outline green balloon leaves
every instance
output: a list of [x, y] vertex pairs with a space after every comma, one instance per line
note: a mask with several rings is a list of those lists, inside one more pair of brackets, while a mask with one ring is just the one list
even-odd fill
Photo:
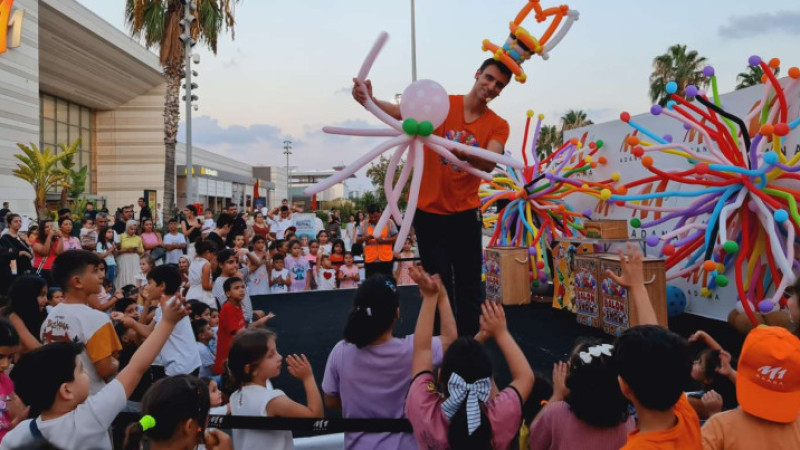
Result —
[[412, 136], [417, 136], [425, 137], [429, 136], [433, 133], [434, 129], [433, 124], [428, 121], [419, 122], [412, 118], [408, 118], [403, 121], [402, 128], [405, 133]]

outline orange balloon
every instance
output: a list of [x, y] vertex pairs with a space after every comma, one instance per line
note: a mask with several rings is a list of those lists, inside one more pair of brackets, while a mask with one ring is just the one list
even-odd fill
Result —
[[796, 79], [800, 78], [800, 68], [796, 67], [791, 67], [788, 72], [788, 74], [791, 78]]
[[780, 59], [778, 58], [772, 58], [769, 62], [769, 64], [768, 64], [770, 68], [774, 69], [780, 66]]
[[622, 185], [616, 189], [616, 192], [620, 195], [626, 195], [628, 191], [628, 189], [626, 186]]
[[598, 158], [598, 162], [603, 165], [607, 163], [607, 159], [604, 157], [602, 156]]
[[596, 168], [597, 167], [597, 163], [595, 162], [591, 162], [590, 164], [592, 168]]
[[760, 129], [760, 133], [764, 136], [770, 136], [774, 133], [774, 129], [773, 125], [769, 124], [764, 124]]
[[716, 270], [717, 268], [717, 263], [712, 260], [708, 260], [703, 263], [703, 267], [706, 272], [711, 272]]
[[633, 135], [632, 135], [627, 138], [627, 144], [631, 146], [635, 146], [639, 144], [640, 142], [639, 138], [637, 136]]
[[764, 75], [762, 75], [761, 79], [761, 83], [764, 83], [764, 85], [767, 81], [767, 77], [765, 73]]
[[642, 161], [642, 165], [645, 167], [649, 167], [653, 165], [653, 160], [652, 156], [647, 155], [649, 156], [644, 156], [641, 161]]

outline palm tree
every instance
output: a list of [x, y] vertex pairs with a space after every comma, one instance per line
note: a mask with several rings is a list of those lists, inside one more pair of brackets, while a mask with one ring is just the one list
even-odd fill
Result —
[[544, 125], [540, 130], [539, 137], [536, 148], [537, 154], [540, 160], [545, 158], [562, 145], [562, 135], [555, 125]]
[[[764, 73], [762, 68], [759, 64], [758, 66], [748, 66], [746, 70], [737, 75], [737, 84], [734, 90], [739, 90], [756, 85], [761, 84]], [[780, 71], [779, 67], [775, 68], [773, 73], [777, 76]]]
[[652, 102], [665, 106], [670, 97], [666, 92], [666, 86], [668, 82], [675, 81], [678, 86], [677, 95], [684, 96], [686, 87], [692, 85], [702, 88], [707, 87], [710, 81], [701, 73], [707, 59], [701, 56], [694, 50], [688, 52], [685, 45], [676, 44], [668, 48], [666, 53], [656, 57], [653, 61], [653, 70], [649, 80], [650, 84], [649, 95]]
[[60, 153], [55, 155], [49, 147], [41, 150], [32, 142], [29, 147], [22, 144], [16, 144], [23, 153], [14, 155], [20, 162], [12, 172], [14, 176], [28, 182], [34, 190], [35, 194], [34, 204], [39, 220], [47, 216], [46, 201], [47, 192], [57, 186], [61, 185], [68, 176], [68, 172], [58, 166], [66, 159], [72, 157], [77, 147], [68, 147]]
[[62, 169], [65, 175], [63, 179], [60, 183], [62, 189], [61, 194], [61, 207], [68, 207], [68, 196], [77, 199], [85, 190], [86, 179], [88, 174], [88, 166], [82, 167], [77, 171], [72, 168], [75, 166], [74, 157], [77, 153], [81, 144], [81, 138], [77, 138], [71, 145], [59, 144], [60, 154], [67, 153], [61, 163]]
[[[164, 201], [165, 211], [173, 208], [175, 184], [175, 151], [180, 113], [179, 101], [181, 79], [183, 78], [184, 46], [180, 38], [182, 31], [180, 24], [185, 12], [184, 0], [126, 0], [126, 22], [132, 36], [141, 39], [147, 48], [158, 47], [160, 54], [160, 63], [163, 68], [167, 83], [164, 114], [165, 169], [164, 180]], [[194, 13], [196, 19], [191, 26], [191, 38], [203, 44], [216, 54], [219, 35], [224, 30], [229, 31], [234, 38], [234, 6], [241, 0], [190, 0], [196, 2], [198, 6]]]
[[593, 123], [582, 110], [569, 110], [565, 115], [561, 117], [561, 134], [565, 131], [590, 125], [594, 124]]

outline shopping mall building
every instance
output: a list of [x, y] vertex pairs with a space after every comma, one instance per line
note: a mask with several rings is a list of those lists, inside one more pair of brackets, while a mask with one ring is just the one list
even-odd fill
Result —
[[[89, 166], [85, 195], [112, 210], [126, 204], [133, 204], [147, 192], [158, 204], [163, 204], [165, 154], [163, 108], [166, 84], [156, 55], [76, 1], [72, 0], [0, 0], [0, 22], [10, 26], [0, 28], [0, 32], [7, 40], [0, 39], [0, 62], [0, 201], [9, 201], [12, 210], [34, 216], [33, 191], [29, 184], [11, 175], [18, 162], [13, 155], [18, 152], [17, 143], [30, 144], [57, 149], [59, 143], [70, 143], [80, 136], [82, 145], [75, 161], [79, 167]], [[251, 165], [194, 147], [193, 166], [200, 202], [216, 209], [229, 202], [250, 206], [256, 180]], [[274, 205], [286, 196], [286, 175], [284, 169], [259, 170], [259, 196], [268, 198], [267, 205]], [[179, 206], [185, 205], [185, 146], [179, 144], [176, 153], [176, 201]], [[59, 198], [54, 190], [48, 198], [54, 202]]]

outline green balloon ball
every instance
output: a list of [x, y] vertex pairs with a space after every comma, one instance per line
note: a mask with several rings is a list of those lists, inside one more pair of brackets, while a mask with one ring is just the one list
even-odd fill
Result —
[[728, 240], [723, 244], [723, 248], [726, 253], [734, 253], [738, 251], [739, 247], [738, 243], [734, 241]]
[[604, 142], [601, 140], [597, 140], [596, 143], [596, 148], [600, 149], [601, 148], [604, 146]]
[[419, 124], [414, 118], [404, 119], [402, 127], [404, 132], [409, 135], [417, 135], [419, 131]]
[[538, 280], [534, 280], [532, 284], [534, 288], [539, 288], [540, 286], [540, 281]]
[[432, 123], [428, 121], [424, 121], [420, 123], [419, 122], [418, 131], [418, 135], [424, 137], [430, 136], [433, 132], [434, 128]]
[[633, 228], [637, 228], [638, 229], [641, 225], [641, 220], [638, 218], [633, 218], [632, 220], [631, 218], [630, 224]]
[[717, 286], [722, 287], [726, 287], [729, 283], [728, 277], [724, 275], [717, 275], [715, 278], [715, 282]]

